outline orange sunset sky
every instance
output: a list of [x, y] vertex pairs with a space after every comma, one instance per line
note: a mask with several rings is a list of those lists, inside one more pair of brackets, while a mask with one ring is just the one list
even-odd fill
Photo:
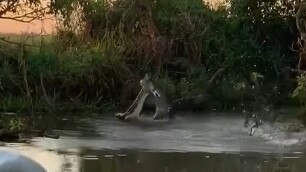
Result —
[[[24, 23], [6, 19], [0, 19], [0, 33], [13, 33], [17, 34], [26, 33], [41, 33], [41, 32], [43, 28], [45, 34], [49, 34], [55, 31], [55, 20], [49, 19], [47, 19], [42, 21], [38, 20], [33, 21], [30, 23]], [[41, 0], [42, 4], [46, 7], [50, 2], [50, 0]], [[11, 14], [7, 14], [8, 16], [13, 15]], [[50, 18], [49, 15], [48, 18]]]
[[[10, 20], [8, 20], [0, 19], [0, 33], [13, 33], [17, 34], [26, 33], [41, 33], [42, 28], [45, 32], [43, 33], [48, 34], [55, 33], [56, 30], [55, 29], [56, 24], [55, 19], [51, 19], [40, 21], [41, 20], [30, 22], [32, 23], [23, 23]], [[221, 2], [225, 0], [205, 0], [212, 4], [212, 6], [216, 6]], [[41, 2], [45, 3], [48, 3], [48, 0], [44, 0]]]
[[55, 20], [50, 19], [41, 21], [39, 20], [34, 21], [30, 23], [23, 23], [10, 20], [2, 20], [4, 19], [0, 20], [0, 33], [18, 33], [16, 34], [25, 33], [41, 33], [42, 28], [46, 34], [49, 34], [55, 32]]

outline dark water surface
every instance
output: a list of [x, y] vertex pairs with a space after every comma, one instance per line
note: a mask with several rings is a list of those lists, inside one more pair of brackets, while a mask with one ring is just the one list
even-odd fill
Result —
[[[39, 138], [33, 139], [32, 146], [41, 148], [55, 152], [67, 156], [73, 154], [80, 158], [77, 160], [67, 160], [62, 171], [99, 172], [306, 172], [306, 132], [304, 131], [294, 133], [281, 130], [279, 125], [268, 124], [260, 127], [255, 131], [254, 136], [249, 136], [248, 129], [243, 127], [243, 119], [240, 115], [226, 114], [213, 114], [199, 115], [180, 113], [177, 118], [171, 121], [154, 121], [147, 117], [143, 117], [139, 122], [123, 122], [119, 121], [112, 116], [104, 115], [90, 116], [80, 119], [76, 117], [56, 123], [61, 138], [57, 140], [46, 138]], [[77, 166], [77, 170], [72, 170], [71, 166]]]
[[279, 154], [249, 153], [218, 153], [216, 154], [200, 152], [179, 153], [177, 152], [149, 152], [127, 151], [121, 151], [115, 152], [86, 150], [87, 155], [94, 155], [94, 156], [82, 158], [81, 171], [86, 172], [94, 171], [101, 172], [306, 172], [306, 159], [304, 155], [300, 154]]

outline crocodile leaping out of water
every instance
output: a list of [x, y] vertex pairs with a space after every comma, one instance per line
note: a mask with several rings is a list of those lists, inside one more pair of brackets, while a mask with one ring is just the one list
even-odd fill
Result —
[[[120, 113], [116, 113], [115, 116], [119, 119], [125, 121], [133, 120], [134, 119], [138, 119], [143, 106], [146, 99], [150, 94], [153, 95], [154, 100], [156, 109], [155, 115], [154, 115], [153, 119], [167, 119], [172, 118], [175, 112], [184, 100], [175, 100], [170, 103], [167, 98], [166, 94], [160, 89], [156, 86], [156, 85], [151, 79], [147, 73], [144, 78], [140, 81], [141, 89], [139, 93], [136, 98], [132, 104], [126, 111], [127, 112]], [[194, 99], [195, 101], [199, 100], [202, 101], [201, 99], [206, 96], [205, 95], [213, 86], [218, 77], [223, 74], [226, 68], [225, 66], [225, 68], [221, 68], [217, 70], [215, 74], [207, 81], [207, 84], [205, 89], [203, 89], [203, 93], [191, 98], [191, 103]], [[189, 100], [185, 101], [188, 102]]]
[[145, 101], [147, 97], [151, 94], [153, 95], [156, 109], [155, 114], [153, 118], [154, 120], [161, 119], [167, 119], [172, 117], [172, 114], [173, 110], [169, 102], [168, 102], [166, 94], [160, 89], [159, 89], [151, 79], [147, 73], [144, 78], [140, 81], [141, 89], [136, 98], [132, 104], [127, 110], [126, 112], [122, 113], [116, 113], [115, 116], [119, 119], [123, 121], [127, 121], [135, 119], [138, 119], [141, 111], [143, 107]]

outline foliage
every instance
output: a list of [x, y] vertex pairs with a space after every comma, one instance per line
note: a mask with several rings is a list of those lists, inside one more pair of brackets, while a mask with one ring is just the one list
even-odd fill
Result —
[[36, 19], [43, 17], [44, 16], [46, 7], [44, 7], [41, 0], [1, 0], [0, 3], [0, 19], [14, 20], [20, 22], [30, 22]]
[[297, 98], [298, 98], [301, 104], [306, 107], [306, 75], [304, 74], [303, 74], [299, 76], [298, 75], [297, 80], [298, 84], [296, 88], [293, 92], [292, 97]]
[[301, 75], [297, 77], [297, 86], [293, 92], [292, 97], [298, 99], [302, 106], [302, 108], [300, 114], [299, 114], [305, 124], [306, 122], [306, 74], [301, 74]]
[[4, 130], [12, 132], [12, 131], [21, 130], [24, 126], [24, 120], [22, 118], [14, 117], [7, 117], [3, 114], [0, 114], [0, 130]]
[[[216, 9], [212, 8], [201, 0], [118, 0], [114, 1], [102, 0], [93, 1], [81, 0], [55, 1], [51, 0], [51, 11], [63, 20], [59, 28], [58, 35], [49, 42], [44, 42], [43, 47], [35, 48], [27, 47], [27, 70], [29, 86], [34, 103], [45, 100], [50, 107], [55, 107], [55, 102], [70, 102], [78, 107], [87, 105], [100, 106], [107, 102], [116, 102], [127, 94], [126, 99], [131, 100], [136, 96], [139, 80], [145, 72], [156, 74], [154, 78], [159, 78], [157, 82], [173, 99], [190, 98], [205, 93], [211, 95], [212, 99], [210, 103], [214, 106], [231, 108], [240, 104], [242, 99], [252, 102], [254, 96], [264, 97], [272, 103], [278, 102], [279, 96], [272, 91], [279, 92], [288, 100], [291, 91], [289, 86], [292, 82], [283, 69], [297, 65], [295, 59], [296, 54], [289, 48], [297, 37], [297, 33], [294, 17], [296, 5], [300, 0], [281, 1], [275, 0], [246, 1], [242, 0], [232, 0]], [[0, 93], [5, 97], [24, 97], [25, 86], [20, 68], [20, 48], [5, 44], [5, 48], [0, 48], [0, 52], [6, 57], [0, 60], [1, 67], [0, 74], [3, 89]], [[261, 73], [263, 81], [259, 91], [251, 95], [249, 90], [255, 82], [250, 75], [255, 73]], [[217, 80], [212, 90], [206, 93], [208, 82], [220, 68], [226, 68], [226, 72]]]

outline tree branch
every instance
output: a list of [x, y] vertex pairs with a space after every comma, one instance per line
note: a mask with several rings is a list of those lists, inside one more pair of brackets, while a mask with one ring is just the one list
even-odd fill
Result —
[[1, 18], [0, 16], [1, 19], [5, 19], [12, 20], [25, 23], [29, 23], [36, 19], [37, 18], [29, 18], [28, 20], [24, 19], [19, 19], [15, 17], [8, 17], [2, 16]]
[[4, 19], [15, 20], [15, 21], [28, 23], [36, 19], [42, 18], [46, 12], [47, 7], [43, 7], [39, 0], [33, 0], [35, 1], [29, 0], [21, 0], [23, 1], [17, 0], [7, 0], [3, 1], [4, 0], [0, 1], [0, 19]]
[[302, 3], [300, 6], [300, 7], [297, 13], [295, 18], [296, 20], [296, 24], [297, 28], [301, 35], [301, 37], [304, 41], [306, 35], [305, 34], [306, 28], [301, 26], [301, 22], [300, 24], [301, 19], [302, 11], [303, 13], [306, 8], [306, 3]]
[[223, 74], [224, 70], [225, 72], [226, 67], [221, 67], [223, 68], [218, 69], [208, 82], [208, 84], [211, 84], [216, 81], [217, 78], [222, 74]]
[[14, 6], [18, 5], [16, 3], [16, 1], [7, 1], [7, 5], [6, 6], [4, 5], [0, 5], [2, 6], [1, 9], [0, 14], [0, 18], [2, 18], [2, 16], [6, 14], [6, 13], [11, 11], [14, 12]]

